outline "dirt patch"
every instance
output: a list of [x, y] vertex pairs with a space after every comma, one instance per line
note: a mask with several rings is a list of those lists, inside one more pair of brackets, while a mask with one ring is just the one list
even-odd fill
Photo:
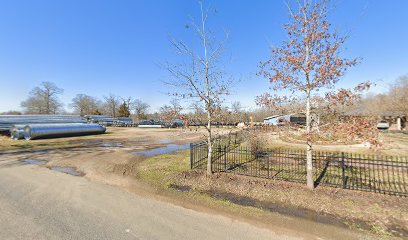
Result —
[[[4, 146], [11, 146], [8, 144], [20, 144], [21, 149], [17, 149], [2, 151], [0, 157], [0, 161], [3, 165], [12, 166], [16, 164], [42, 164], [49, 168], [60, 167], [73, 167], [79, 172], [84, 173], [86, 178], [114, 185], [122, 186], [126, 186], [130, 184], [128, 177], [133, 177], [137, 175], [137, 166], [146, 156], [142, 154], [132, 154], [129, 152], [135, 152], [142, 153], [146, 150], [148, 155], [154, 152], [158, 154], [176, 151], [186, 147], [188, 142], [192, 141], [196, 141], [203, 135], [199, 132], [196, 132], [179, 129], [151, 129], [125, 128], [108, 128], [108, 134], [91, 136], [87, 136], [59, 139], [49, 139], [33, 141], [13, 141], [8, 138], [0, 141], [0, 149]], [[23, 161], [29, 159], [37, 161]]]
[[345, 226], [367, 230], [382, 234], [390, 234], [401, 237], [408, 237], [408, 198], [389, 196], [372, 193], [361, 192], [324, 187], [320, 187], [313, 191], [308, 190], [303, 184], [292, 183], [279, 181], [258, 179], [255, 178], [222, 173], [209, 176], [200, 171], [191, 171], [180, 174], [174, 179], [180, 185], [191, 187], [193, 190], [207, 194], [219, 199], [224, 199], [236, 204], [247, 206], [252, 206], [266, 210], [292, 216], [303, 218], [317, 222], [340, 226]]
[[99, 140], [86, 140], [81, 142], [81, 143], [86, 146], [93, 147], [112, 148], [121, 148], [125, 145], [121, 142], [117, 141]]
[[[365, 223], [361, 221], [357, 222], [348, 222], [347, 224], [340, 219], [332, 215], [319, 213], [315, 211], [305, 208], [296, 208], [292, 206], [284, 205], [278, 205], [278, 204], [266, 201], [260, 201], [249, 197], [226, 192], [219, 192], [213, 190], [211, 191], [203, 192], [217, 199], [225, 200], [233, 203], [244, 206], [249, 206], [258, 208], [288, 216], [306, 219], [311, 221], [320, 223], [333, 225], [344, 228], [350, 226], [350, 224], [360, 229], [369, 230], [372, 228]], [[192, 189], [187, 186], [182, 186], [186, 189]]]
[[[307, 149], [304, 141], [296, 141], [291, 142], [282, 137], [277, 133], [261, 133], [265, 136], [266, 140], [263, 147], [273, 149], [277, 148], [294, 149]], [[348, 145], [342, 144], [314, 144], [314, 150], [323, 151], [345, 152], [372, 153], [372, 151], [367, 144], [352, 144]]]
[[[315, 150], [324, 151], [347, 152], [365, 154], [373, 154], [374, 151], [377, 154], [383, 155], [402, 156], [408, 156], [408, 135], [403, 133], [382, 132], [379, 136], [382, 145], [380, 148], [370, 149], [370, 145], [362, 143], [358, 144], [350, 144], [346, 145], [337, 143], [315, 144], [314, 148]], [[306, 147], [304, 141], [296, 140], [290, 140], [284, 136], [280, 136], [278, 132], [269, 132], [265, 133], [260, 133], [268, 136], [264, 147], [268, 147], [273, 149], [276, 148], [305, 149]]]
[[61, 167], [55, 166], [57, 167], [50, 167], [49, 169], [53, 171], [59, 172], [67, 174], [74, 176], [85, 176], [85, 173], [81, 172], [76, 170], [76, 168], [70, 167]]

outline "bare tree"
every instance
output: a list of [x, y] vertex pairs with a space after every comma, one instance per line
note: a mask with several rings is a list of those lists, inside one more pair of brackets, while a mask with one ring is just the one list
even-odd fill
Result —
[[237, 101], [233, 101], [231, 105], [231, 109], [233, 117], [233, 121], [236, 122], [236, 121], [241, 122], [245, 120], [245, 115], [244, 109], [241, 103], [242, 102]]
[[383, 113], [396, 113], [402, 115], [408, 116], [408, 75], [405, 75], [398, 78], [395, 82], [391, 84], [390, 89], [386, 92], [379, 94], [371, 94], [367, 96], [358, 103], [355, 107], [360, 109], [364, 114], [370, 114], [374, 116], [380, 116], [385, 114]]
[[55, 114], [62, 108], [62, 104], [58, 98], [58, 94], [59, 95], [63, 93], [63, 89], [57, 87], [55, 83], [51, 82], [42, 82], [39, 87], [35, 87], [29, 94], [28, 99], [22, 102], [21, 105], [25, 110], [25, 112], [29, 113], [42, 114]]
[[[193, 114], [200, 115], [198, 116], [206, 115], [205, 112], [204, 108], [200, 102], [193, 102], [190, 106], [189, 108], [192, 110]], [[198, 119], [201, 117], [196, 118]]]
[[107, 114], [115, 118], [117, 116], [118, 110], [120, 103], [120, 99], [116, 96], [112, 94], [108, 95], [110, 96], [106, 96], [104, 97], [105, 103], [104, 102], [105, 107], [105, 111], [107, 112]]
[[169, 72], [171, 79], [165, 82], [178, 90], [170, 93], [171, 95], [185, 99], [201, 102], [204, 107], [207, 116], [206, 121], [208, 152], [207, 174], [212, 174], [212, 157], [213, 137], [212, 122], [216, 116], [224, 100], [224, 96], [229, 94], [229, 89], [231, 85], [230, 79], [226, 78], [224, 73], [221, 69], [221, 64], [225, 42], [229, 36], [226, 33], [225, 40], [219, 41], [220, 38], [215, 35], [214, 32], [210, 31], [207, 26], [209, 14], [209, 10], [204, 8], [202, 1], [199, 1], [200, 13], [200, 19], [198, 23], [192, 18], [188, 28], [193, 30], [199, 41], [199, 48], [195, 48], [182, 41], [171, 39], [170, 42], [176, 52], [184, 61], [172, 64], [168, 63], [164, 66]]
[[[357, 64], [357, 60], [342, 58], [340, 54], [346, 38], [331, 29], [327, 15], [328, 0], [324, 0], [316, 2], [308, 0], [298, 2], [296, 11], [288, 4], [290, 19], [288, 23], [284, 25], [287, 35], [287, 40], [279, 47], [272, 48], [270, 59], [263, 63], [261, 66], [260, 74], [269, 80], [275, 90], [287, 89], [294, 95], [305, 99], [305, 103], [304, 108], [306, 116], [307, 172], [307, 185], [310, 189], [314, 189], [312, 158], [313, 140], [312, 142], [313, 127], [316, 123], [312, 117], [317, 106], [312, 101], [314, 94], [324, 92], [325, 90], [334, 88], [348, 68]], [[342, 89], [337, 93], [328, 93], [329, 100], [341, 100], [344, 96], [348, 94], [352, 95], [352, 91], [348, 91]], [[262, 96], [259, 100], [267, 102], [276, 102], [279, 97], [266, 94]]]
[[75, 113], [79, 114], [82, 116], [95, 114], [98, 110], [100, 104], [97, 99], [91, 96], [84, 94], [78, 94], [72, 99], [72, 103], [70, 104], [71, 108], [73, 108]]
[[402, 76], [395, 82], [397, 83], [393, 84], [388, 94], [388, 104], [386, 104], [390, 111], [398, 112], [408, 117], [408, 75], [404, 75], [406, 76]]
[[237, 101], [235, 101], [231, 104], [231, 108], [232, 112], [236, 113], [240, 113], [241, 112], [243, 108], [241, 102]]
[[396, 117], [398, 130], [404, 127], [408, 114], [408, 75], [405, 75], [398, 78], [390, 87], [389, 91], [379, 94], [372, 94], [367, 96], [354, 106], [350, 111], [362, 115], [372, 116], [377, 118], [386, 118], [391, 116]]
[[143, 100], [137, 99], [133, 102], [133, 108], [135, 112], [135, 114], [138, 120], [143, 119], [145, 119], [149, 108], [150, 108], [150, 105], [148, 103], [141, 101]]
[[5, 112], [0, 113], [0, 115], [21, 115], [23, 114], [19, 111], [14, 110], [10, 110]]
[[43, 100], [38, 96], [32, 96], [30, 93], [30, 95], [25, 101], [21, 102], [21, 106], [26, 114], [46, 114], [46, 113]]

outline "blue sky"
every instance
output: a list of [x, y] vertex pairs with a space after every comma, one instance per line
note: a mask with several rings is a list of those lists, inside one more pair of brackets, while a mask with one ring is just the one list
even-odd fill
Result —
[[[67, 105], [78, 92], [101, 98], [111, 93], [119, 96], [139, 98], [150, 103], [153, 111], [169, 101], [169, 97], [164, 94], [166, 88], [161, 81], [167, 78], [166, 72], [157, 65], [162, 62], [175, 60], [174, 54], [168, 41], [169, 34], [189, 42], [193, 41], [194, 35], [184, 26], [188, 23], [190, 15], [196, 16], [200, 13], [197, 2], [192, 0], [117, 0], [71, 0], [67, 1], [49, 0], [1, 0], [0, 5], [0, 112], [13, 109], [20, 110], [20, 102], [26, 98], [29, 91], [43, 81], [52, 81], [65, 90], [60, 99]], [[408, 0], [377, 1], [373, 0], [334, 0], [336, 8], [330, 17], [334, 26], [344, 32], [349, 30], [350, 38], [346, 44], [347, 49], [345, 56], [362, 57], [362, 63], [348, 72], [344, 78], [341, 86], [351, 86], [356, 83], [367, 80], [377, 81], [378, 85], [372, 91], [379, 92], [386, 90], [389, 83], [401, 75], [408, 74]], [[242, 81], [234, 89], [230, 101], [240, 100], [245, 107], [253, 107], [255, 96], [267, 91], [268, 85], [267, 80], [256, 76], [259, 61], [267, 59], [270, 44], [278, 45], [284, 37], [282, 26], [287, 20], [287, 11], [283, 0], [252, 0], [230, 1], [213, 0], [208, 2], [212, 7], [217, 9], [217, 13], [211, 20], [212, 25], [227, 29], [230, 33], [228, 48], [231, 59], [227, 68], [230, 74]]]

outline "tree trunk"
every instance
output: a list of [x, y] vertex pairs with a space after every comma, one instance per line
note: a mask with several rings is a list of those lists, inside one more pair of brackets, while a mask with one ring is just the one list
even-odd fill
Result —
[[207, 167], [207, 174], [210, 175], [213, 173], [212, 168], [212, 136], [211, 121], [211, 117], [209, 112], [208, 115], [208, 119], [207, 126], [208, 136], [207, 140], [208, 150]]
[[306, 110], [306, 121], [307, 145], [307, 167], [306, 165], [307, 173], [307, 185], [309, 189], [314, 189], [313, 173], [312, 152], [312, 144], [310, 136], [311, 130], [311, 123], [312, 125], [311, 116], [310, 93], [310, 89], [307, 89]]
[[401, 118], [399, 116], [397, 119], [397, 130], [402, 130]]
[[48, 93], [47, 92], [46, 99], [46, 114], [50, 114], [51, 113], [50, 106], [50, 97]]

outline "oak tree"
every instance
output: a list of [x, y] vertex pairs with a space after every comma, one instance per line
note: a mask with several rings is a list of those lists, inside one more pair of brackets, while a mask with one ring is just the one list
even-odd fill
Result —
[[[272, 89], [276, 91], [281, 90], [288, 93], [284, 97], [284, 101], [282, 101], [282, 95], [272, 95], [268, 93], [263, 95], [258, 98], [258, 102], [261, 102], [278, 105], [283, 102], [295, 98], [304, 100], [304, 112], [306, 116], [307, 174], [307, 185], [310, 189], [314, 188], [313, 176], [312, 155], [313, 143], [312, 138], [314, 127], [316, 124], [316, 118], [312, 118], [316, 107], [313, 101], [314, 95], [334, 88], [348, 68], [357, 64], [357, 59], [348, 59], [341, 56], [342, 48], [347, 38], [334, 31], [328, 20], [328, 0], [316, 1], [306, 0], [302, 1], [298, 0], [295, 8], [288, 3], [289, 16], [289, 22], [284, 27], [287, 37], [280, 46], [272, 48], [269, 60], [261, 63], [259, 74], [268, 79], [272, 85]], [[328, 98], [336, 96], [337, 92], [328, 93]], [[350, 92], [341, 92], [338, 96], [353, 94]]]

